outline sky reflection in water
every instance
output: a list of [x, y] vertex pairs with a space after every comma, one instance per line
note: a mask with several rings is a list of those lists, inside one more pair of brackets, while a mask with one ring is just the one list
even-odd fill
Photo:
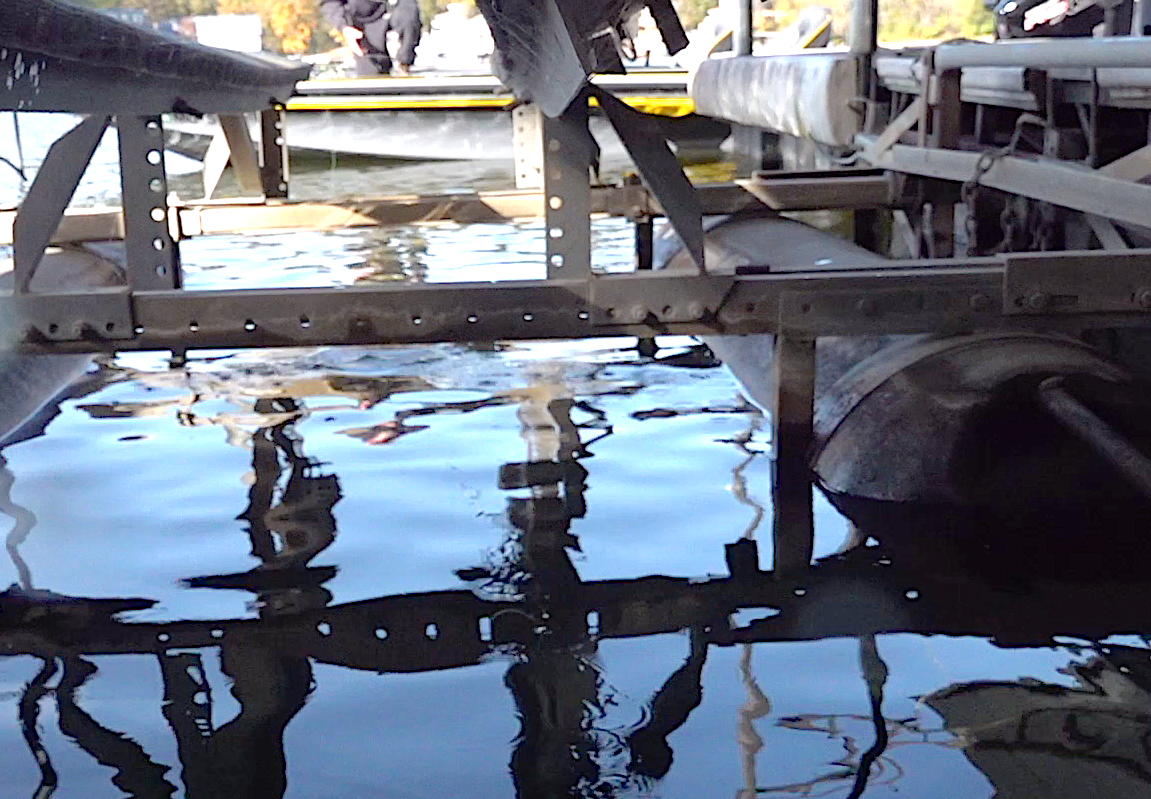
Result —
[[[1138, 610], [1146, 593], [1138, 573], [1101, 586], [1068, 581], [1067, 602], [1028, 616], [1031, 587], [1008, 587], [948, 568], [902, 575], [898, 552], [868, 546], [806, 574], [777, 579], [757, 573], [724, 546], [755, 539], [760, 568], [770, 564], [769, 433], [726, 372], [701, 360], [644, 361], [623, 341], [483, 347], [454, 346], [199, 354], [186, 370], [168, 370], [159, 355], [124, 356], [95, 375], [38, 435], [4, 449], [12, 590], [0, 598], [0, 646], [1, 794], [26, 797], [55, 786], [55, 797], [172, 796], [204, 797], [523, 796], [852, 796], [1018, 797], [1146, 794], [1151, 780], [1144, 742], [1151, 730], [1147, 645], [1131, 636], [1094, 650], [1073, 637], [1045, 647], [1080, 598], [1101, 627], [1148, 629]], [[184, 249], [189, 286], [341, 285], [363, 280], [447, 280], [534, 277], [542, 247], [538, 226], [527, 224], [193, 240]], [[601, 266], [620, 266], [632, 244], [627, 226], [604, 222], [595, 228]], [[817, 509], [817, 555], [827, 559], [846, 538], [846, 523], [821, 500]], [[685, 354], [691, 342], [668, 340], [660, 358]]]

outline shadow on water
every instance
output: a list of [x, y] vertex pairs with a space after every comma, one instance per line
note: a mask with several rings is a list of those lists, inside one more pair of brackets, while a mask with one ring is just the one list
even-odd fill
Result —
[[[548, 379], [480, 399], [409, 403], [389, 423], [341, 431], [348, 437], [378, 446], [428, 429], [420, 420], [514, 406], [527, 458], [499, 465], [496, 485], [507, 494], [500, 542], [478, 563], [461, 563], [456, 574], [466, 587], [335, 603], [327, 585], [339, 571], [322, 559], [339, 534], [334, 509], [344, 496], [337, 470], [309, 456], [299, 425], [331, 396], [367, 409], [393, 397], [430, 388], [425, 378], [330, 374], [294, 382], [268, 378], [248, 411], [206, 413], [197, 403], [236, 389], [205, 375], [193, 380], [171, 373], [188, 396], [148, 402], [85, 402], [78, 407], [98, 420], [171, 414], [185, 427], [219, 426], [232, 444], [251, 448], [247, 505], [239, 515], [258, 565], [249, 571], [186, 577], [184, 586], [248, 593], [256, 617], [144, 623], [124, 615], [153, 605], [146, 597], [78, 598], [36, 589], [18, 550], [35, 519], [10, 498], [11, 474], [5, 471], [0, 508], [16, 522], [7, 544], [20, 581], [0, 596], [0, 652], [38, 659], [39, 669], [18, 694], [18, 723], [40, 778], [35, 796], [49, 797], [61, 781], [45, 738], [41, 708], [51, 702], [60, 733], [112, 773], [111, 783], [126, 795], [279, 799], [289, 791], [285, 733], [323, 685], [319, 664], [382, 674], [434, 673], [500, 662], [519, 726], [507, 763], [517, 797], [655, 795], [684, 753], [675, 738], [704, 707], [704, 668], [716, 650], [739, 648], [739, 680], [745, 699], [733, 718], [742, 774], [737, 786], [714, 774], [717, 794], [858, 796], [899, 786], [903, 768], [894, 754], [911, 745], [961, 752], [1002, 798], [1065, 795], [1145, 796], [1151, 789], [1151, 649], [1104, 642], [1112, 635], [1151, 633], [1150, 582], [1139, 563], [1112, 579], [1083, 577], [1069, 561], [1026, 584], [1008, 584], [995, 564], [910, 542], [915, 536], [861, 536], [857, 545], [797, 572], [762, 571], [755, 535], [766, 509], [749, 493], [745, 471], [765, 452], [754, 445], [763, 421], [744, 407], [695, 409], [707, 413], [746, 413], [750, 426], [728, 442], [739, 451], [730, 490], [754, 515], [746, 531], [725, 548], [726, 575], [589, 580], [581, 578], [580, 543], [572, 524], [588, 515], [588, 484], [598, 452], [616, 431], [602, 400], [630, 388], [608, 381], [577, 394], [561, 380]], [[871, 714], [780, 714], [773, 728], [794, 738], [815, 735], [842, 743], [842, 756], [801, 782], [772, 785], [758, 767], [773, 701], [755, 674], [753, 652], [793, 643], [853, 638], [858, 652], [859, 692]], [[884, 715], [890, 670], [882, 654], [885, 636], [898, 633], [977, 637], [1003, 648], [1066, 646], [1070, 686], [1037, 680], [963, 680], [942, 686], [919, 699], [943, 720], [931, 729], [920, 719]], [[84, 708], [84, 689], [101, 678], [95, 659], [119, 655], [154, 657], [164, 690], [154, 699], [174, 738], [179, 763], [167, 764]], [[612, 721], [604, 645], [686, 630], [680, 662], [648, 697], [640, 719], [621, 725]], [[213, 656], [239, 712], [221, 724], [213, 708], [224, 685], [210, 677]], [[638, 424], [690, 415], [694, 409], [653, 407], [630, 416]], [[129, 371], [104, 375], [105, 380], [144, 379]], [[1021, 541], [1013, 555], [1024, 561], [1033, 542]], [[1003, 541], [996, 557], [1007, 557], [1013, 544]], [[770, 733], [774, 747], [793, 739]]]

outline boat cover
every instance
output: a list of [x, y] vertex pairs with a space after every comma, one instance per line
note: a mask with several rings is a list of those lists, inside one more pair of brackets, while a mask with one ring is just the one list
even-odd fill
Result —
[[855, 134], [861, 131], [861, 116], [856, 105], [858, 60], [849, 52], [711, 58], [699, 63], [691, 82], [690, 91], [697, 113], [814, 140], [833, 147], [850, 147]]
[[59, 111], [86, 113], [153, 115], [172, 111], [228, 113], [262, 109], [291, 96], [296, 82], [307, 78], [310, 66], [270, 56], [239, 53], [201, 45], [196, 42], [123, 23], [103, 14], [56, 0], [23, 0], [0, 3], [0, 72], [6, 76], [0, 91], [0, 110]]

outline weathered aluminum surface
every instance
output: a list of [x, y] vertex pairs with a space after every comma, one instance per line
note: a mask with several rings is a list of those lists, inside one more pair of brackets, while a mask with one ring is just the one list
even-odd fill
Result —
[[[539, 191], [494, 191], [469, 194], [392, 196], [329, 202], [275, 200], [267, 204], [258, 200], [227, 200], [189, 203], [171, 207], [170, 211], [178, 220], [181, 237], [278, 229], [302, 229], [319, 230], [443, 221], [462, 223], [498, 222], [544, 215], [544, 194]], [[51, 241], [57, 243], [110, 240], [123, 237], [122, 215], [119, 208], [69, 208]], [[591, 213], [625, 216], [631, 218], [663, 214], [659, 204], [640, 186], [598, 187], [591, 189]], [[704, 213], [709, 215], [737, 213], [741, 211], [766, 210], [766, 206], [745, 189], [733, 184], [695, 187]], [[807, 193], [801, 181], [776, 194], [777, 210], [810, 210], [821, 207], [812, 203], [830, 192]], [[14, 210], [0, 210], [0, 244], [11, 244]], [[853, 203], [859, 200], [854, 191], [841, 195], [842, 200]]]
[[160, 117], [117, 117], [126, 253], [125, 267], [129, 284], [136, 289], [155, 289], [178, 288], [182, 285], [179, 254], [169, 228], [169, 212], [167, 204], [167, 183], [163, 158], [163, 133]]
[[101, 116], [84, 120], [53, 144], [49, 150], [20, 208], [15, 212], [12, 227], [16, 281], [14, 289], [18, 292], [26, 291], [32, 280], [45, 248], [53, 237], [63, 215], [109, 123], [109, 117]]
[[1130, 252], [1093, 251], [1089, 252], [1063, 253], [1058, 259], [1048, 254], [1013, 254], [1008, 256], [1004, 285], [1004, 314], [1043, 314], [1151, 310], [1151, 266], [1146, 259]]
[[635, 111], [613, 96], [603, 90], [594, 90], [594, 95], [620, 137], [637, 167], [647, 187], [660, 205], [700, 272], [704, 272], [704, 238], [702, 226], [702, 208], [698, 197], [655, 119]]
[[582, 100], [554, 118], [540, 112], [536, 133], [541, 137], [541, 152], [544, 156], [540, 165], [545, 202], [546, 245], [547, 273], [550, 278], [587, 278], [591, 270], [591, 232], [590, 227], [591, 199], [589, 176], [592, 165], [598, 161], [597, 146], [588, 129], [588, 110], [586, 101]]
[[1061, 67], [1083, 68], [1087, 69], [1137, 67], [1151, 67], [1151, 40], [1141, 37], [1117, 36], [1113, 37], [999, 41], [990, 46], [980, 43], [944, 44], [935, 48], [935, 66], [941, 70], [969, 67], [1027, 67], [1043, 69]]
[[297, 81], [305, 79], [311, 67], [270, 57], [225, 51], [125, 24], [97, 12], [57, 0], [24, 0], [0, 4], [0, 73], [9, 76], [9, 89], [0, 93], [0, 110], [68, 111], [81, 113], [153, 115], [174, 110], [195, 110], [201, 112], [233, 112], [266, 108], [272, 100], [285, 101]]
[[[604, 276], [583, 280], [381, 286], [365, 288], [135, 292], [130, 301], [138, 334], [130, 340], [83, 338], [73, 331], [77, 319], [61, 303], [80, 303], [87, 318], [118, 311], [124, 299], [82, 295], [55, 295], [53, 306], [48, 297], [28, 296], [20, 307], [28, 320], [41, 327], [56, 325], [52, 349], [86, 351], [196, 347], [235, 347], [499, 340], [504, 339], [584, 338], [592, 336], [774, 332], [780, 325], [780, 308], [789, 306], [788, 292], [848, 294], [858, 302], [879, 288], [909, 285], [910, 278], [923, 290], [943, 290], [955, 296], [955, 302], [931, 315], [859, 314], [839, 322], [844, 333], [918, 332], [926, 328], [970, 329], [1002, 323], [997, 309], [973, 310], [963, 302], [974, 293], [994, 296], [1002, 284], [1002, 268], [982, 266], [968, 269], [896, 269], [829, 273], [798, 273], [713, 279], [732, 283], [719, 308], [696, 320], [660, 321], [661, 307], [644, 319], [595, 324], [588, 294], [594, 290], [598, 307], [647, 308], [652, 298], [679, 297], [675, 309], [706, 301], [681, 282], [684, 277], [657, 273]], [[50, 346], [34, 339], [0, 344], [42, 351]], [[13, 298], [0, 298], [0, 314], [11, 318]]]
[[260, 173], [262, 189], [266, 199], [284, 199], [288, 198], [289, 174], [288, 148], [285, 131], [285, 113], [282, 106], [260, 111]]
[[811, 209], [852, 209], [889, 207], [894, 199], [894, 187], [891, 174], [881, 170], [869, 169], [846, 169], [830, 172], [815, 172], [771, 171], [757, 172], [749, 179], [735, 182], [773, 211], [795, 210], [805, 206]]
[[[980, 178], [980, 185], [1094, 214], [1117, 221], [1146, 227], [1151, 225], [1151, 186], [1114, 178], [1099, 170], [1094, 170], [1064, 161], [1007, 155], [997, 159]], [[961, 182], [969, 180], [975, 175], [981, 153], [897, 144], [876, 155], [872, 165], [906, 173]], [[856, 140], [866, 148], [874, 141], [872, 136], [859, 136]]]

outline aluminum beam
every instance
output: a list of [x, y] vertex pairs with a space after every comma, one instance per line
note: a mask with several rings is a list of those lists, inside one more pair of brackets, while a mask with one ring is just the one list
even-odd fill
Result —
[[[290, 201], [267, 204], [257, 200], [232, 200], [199, 202], [171, 208], [178, 218], [180, 237], [242, 233], [264, 230], [325, 230], [448, 221], [461, 223], [498, 222], [544, 216], [544, 194], [538, 191], [505, 191], [450, 195], [417, 195], [359, 199], [337, 202]], [[761, 173], [757, 178], [739, 185], [696, 186], [704, 215], [728, 214], [751, 210], [801, 211], [885, 206], [891, 191], [887, 178], [879, 170], [835, 170], [828, 172], [798, 173]], [[51, 242], [57, 244], [119, 239], [124, 237], [120, 208], [83, 208], [68, 210]], [[663, 208], [640, 186], [594, 188], [591, 192], [591, 213], [632, 217], [663, 216]], [[0, 244], [12, 244], [15, 210], [0, 210]]]
[[[1147, 227], [1151, 225], [1151, 187], [1112, 177], [1100, 171], [1048, 159], [1034, 159], [1015, 156], [1005, 156], [996, 160], [980, 179], [981, 186], [1016, 194], [1125, 223]], [[876, 156], [873, 165], [899, 172], [966, 183], [975, 173], [982, 153], [894, 144], [890, 149]], [[858, 137], [865, 148], [871, 144], [873, 137]]]
[[[445, 284], [405, 284], [396, 286], [216, 291], [174, 290], [108, 294], [70, 294], [0, 298], [0, 318], [24, 320], [23, 335], [6, 336], [9, 347], [36, 352], [92, 352], [121, 350], [384, 344], [541, 339], [571, 339], [621, 335], [647, 337], [659, 334], [774, 333], [782, 330], [798, 340], [819, 336], [978, 330], [1010, 327], [1077, 330], [1090, 326], [1151, 326], [1151, 314], [1138, 293], [1134, 296], [1084, 291], [1074, 304], [1034, 308], [1026, 302], [1031, 295], [1062, 291], [1052, 278], [1061, 262], [1073, 257], [1075, 270], [1097, 278], [1117, 256], [1113, 252], [1091, 252], [909, 262], [901, 268], [706, 276], [645, 272], [583, 280]], [[1151, 250], [1124, 252], [1124, 284], [1151, 287]], [[134, 335], [121, 340], [125, 308], [130, 309]], [[113, 322], [114, 335], [102, 335], [106, 320]]]
[[1104, 68], [1151, 67], [1151, 38], [1118, 36], [1114, 37], [1000, 41], [991, 46], [984, 44], [947, 44], [936, 47], [934, 56], [936, 70], [958, 69], [968, 67], [1026, 67], [1042, 69], [1063, 68], [1099, 69]]

